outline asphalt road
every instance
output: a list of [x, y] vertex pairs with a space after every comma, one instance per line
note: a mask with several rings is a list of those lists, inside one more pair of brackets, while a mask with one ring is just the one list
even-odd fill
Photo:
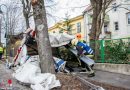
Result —
[[108, 72], [104, 71], [102, 71], [96, 70], [95, 75], [96, 76], [89, 78], [91, 77], [88, 78], [87, 76], [86, 78], [91, 80], [96, 81], [103, 83], [106, 83], [114, 86], [128, 88], [126, 89], [130, 90], [130, 76], [128, 75], [121, 74]]

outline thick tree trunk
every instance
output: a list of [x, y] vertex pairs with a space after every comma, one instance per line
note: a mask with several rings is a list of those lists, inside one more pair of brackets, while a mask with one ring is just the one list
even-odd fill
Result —
[[[54, 63], [52, 55], [51, 46], [49, 40], [48, 33], [48, 29], [47, 22], [46, 13], [45, 9], [44, 2], [43, 0], [32, 0], [33, 10], [35, 24], [36, 34], [36, 38], [38, 46], [38, 51], [40, 59], [40, 62], [42, 73], [54, 73]], [[36, 2], [33, 2], [34, 1]]]
[[99, 42], [96, 41], [99, 40], [99, 37], [102, 31], [102, 27], [104, 23], [105, 13], [106, 10], [110, 4], [113, 0], [90, 0], [91, 2], [91, 3], [93, 10], [93, 18], [91, 31], [90, 36], [90, 42], [93, 41], [93, 43], [89, 45], [93, 46], [91, 47], [94, 48], [95, 52], [95, 59], [97, 59], [97, 57], [99, 54], [99, 49], [100, 45]]
[[99, 54], [99, 46], [100, 46], [98, 41], [96, 41], [100, 39], [99, 38], [100, 34], [98, 33], [101, 33], [100, 24], [101, 26], [101, 15], [100, 15], [102, 8], [102, 0], [97, 1], [93, 0], [91, 0], [91, 4], [93, 8], [93, 15], [92, 26], [90, 36], [90, 41], [91, 45], [90, 43], [91, 47], [94, 49], [95, 55], [94, 53], [95, 57], [94, 59], [97, 59]]

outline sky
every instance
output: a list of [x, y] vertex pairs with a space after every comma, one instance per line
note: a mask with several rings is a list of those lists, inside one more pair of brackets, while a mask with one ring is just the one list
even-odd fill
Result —
[[[56, 22], [60, 20], [64, 20], [62, 19], [65, 18], [65, 14], [69, 13], [67, 14], [70, 15], [70, 18], [77, 16], [82, 14], [82, 13], [90, 2], [90, 0], [54, 0], [57, 2], [56, 7], [55, 5], [53, 12], [54, 10], [53, 15], [54, 17], [55, 15], [56, 21]], [[52, 21], [51, 26], [55, 24], [55, 22], [53, 22]]]
[[[51, 16], [52, 17], [48, 16], [48, 26], [50, 27], [52, 26], [57, 22], [61, 20], [64, 20], [65, 16], [65, 14], [69, 13], [67, 14], [71, 17], [70, 18], [83, 14], [82, 13], [90, 2], [90, 0], [52, 0], [55, 2], [51, 3], [53, 2], [47, 2], [45, 6], [48, 5], [52, 5], [52, 7], [50, 8], [46, 8], [48, 12]], [[17, 1], [21, 1], [19, 0], [0, 0], [0, 5], [2, 4], [6, 4], [10, 3], [10, 1], [16, 2]], [[4, 36], [5, 30], [3, 34], [2, 32], [2, 41], [4, 44], [5, 40]], [[34, 24], [32, 19], [32, 28], [34, 28]], [[6, 9], [2, 7], [2, 10]], [[23, 22], [20, 23], [23, 24]], [[48, 0], [44, 0], [46, 1]]]
[[[77, 16], [82, 14], [82, 13], [90, 2], [90, 0], [53, 0], [54, 2], [55, 3], [50, 2], [46, 4], [49, 5], [53, 5], [53, 4], [55, 5], [47, 10], [49, 13], [50, 15], [51, 13], [51, 18], [49, 15], [48, 18], [48, 23], [49, 25], [48, 24], [49, 27], [52, 26], [57, 22], [64, 19], [62, 18], [65, 18], [65, 14], [69, 13], [67, 14], [70, 15], [70, 18]], [[21, 1], [19, 0], [0, 0], [0, 4], [5, 4], [10, 2], [11, 1], [15, 1], [13, 2], [17, 1]], [[46, 2], [47, 1], [49, 0], [45, 0], [45, 4]]]
[[80, 15], [89, 3], [89, 0], [59, 0], [59, 2], [57, 6], [57, 10], [58, 9], [56, 13], [55, 14], [60, 17], [63, 17], [65, 13], [67, 13], [68, 12], [70, 16], [71, 14], [71, 17], [78, 15]]
[[[0, 19], [1, 17], [3, 21], [1, 22], [3, 23], [2, 25], [2, 29], [1, 33], [2, 31], [1, 36], [1, 37], [2, 44], [3, 42], [5, 47], [6, 38], [5, 37], [6, 27], [5, 29], [6, 18], [7, 20], [6, 15], [7, 11], [9, 15], [10, 13], [9, 14], [10, 10], [9, 12], [6, 7], [7, 6], [8, 8], [10, 5], [11, 0], [0, 0], [0, 9], [1, 9], [3, 13], [4, 14], [0, 15]], [[19, 23], [21, 16], [20, 14], [18, 21], [19, 20], [17, 23], [17, 27], [18, 26], [20, 25], [20, 21]], [[15, 12], [15, 14], [11, 14], [17, 16], [19, 14]], [[17, 1], [19, 0], [15, 0], [13, 1]], [[4, 6], [5, 4], [6, 6]], [[17, 29], [19, 29], [18, 27]], [[3, 4], [4, 4], [4, 5], [3, 6]], [[12, 6], [12, 8], [13, 8], [13, 7]], [[9, 17], [8, 16], [8, 18], [9, 18]]]

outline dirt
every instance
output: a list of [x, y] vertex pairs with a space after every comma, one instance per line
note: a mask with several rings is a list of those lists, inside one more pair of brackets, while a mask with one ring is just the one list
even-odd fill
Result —
[[[58, 74], [56, 75], [59, 80], [60, 80], [62, 86], [58, 88], [52, 89], [53, 90], [91, 90], [91, 88], [92, 87], [88, 86], [82, 82], [74, 76], [65, 74]], [[130, 89], [121, 88], [123, 87], [118, 87], [108, 84], [95, 81], [86, 80], [88, 81], [95, 85], [103, 87], [105, 90], [128, 90]]]
[[65, 74], [58, 74], [56, 75], [58, 79], [59, 79], [61, 83], [61, 87], [60, 87], [57, 89], [51, 89], [54, 90], [89, 90], [90, 88], [90, 87], [85, 85], [81, 82], [74, 76]]

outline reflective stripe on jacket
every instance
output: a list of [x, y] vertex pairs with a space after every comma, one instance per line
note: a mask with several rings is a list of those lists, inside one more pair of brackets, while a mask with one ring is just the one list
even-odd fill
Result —
[[0, 47], [0, 52], [3, 53], [3, 49], [4, 48]]

